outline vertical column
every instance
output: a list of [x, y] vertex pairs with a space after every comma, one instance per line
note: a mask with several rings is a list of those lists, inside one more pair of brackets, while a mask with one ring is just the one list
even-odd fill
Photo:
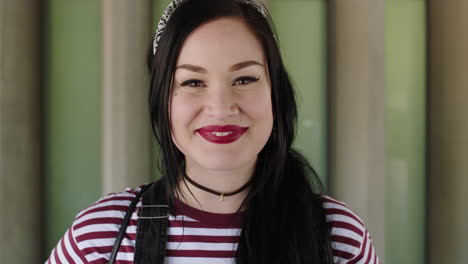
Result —
[[385, 223], [386, 263], [400, 263], [425, 264], [426, 202], [426, 77], [426, 4], [424, 0], [386, 0], [385, 50], [386, 82], [386, 124], [386, 186]]
[[384, 231], [385, 217], [384, 213], [385, 203], [385, 167], [384, 128], [385, 106], [384, 101], [385, 81], [384, 58], [384, 0], [330, 0], [329, 5], [329, 112], [329, 138], [330, 189], [332, 194], [337, 198], [345, 201], [362, 217], [373, 237], [373, 241], [380, 259], [384, 261]]
[[455, 0], [449, 1], [429, 0], [430, 10], [430, 99], [430, 122], [429, 193], [429, 242], [428, 246], [429, 258], [429, 263], [452, 263], [457, 264], [468, 263], [468, 253], [467, 249], [468, 241], [468, 194], [467, 190], [468, 182], [468, 157], [467, 153], [468, 137], [468, 32], [466, 27], [468, 23], [468, 2], [464, 0]]
[[135, 187], [150, 180], [151, 170], [151, 139], [150, 121], [147, 100], [148, 95], [149, 75], [147, 65], [147, 56], [151, 46], [152, 35], [151, 24], [151, 1], [103, 0], [102, 5], [102, 42], [103, 68], [102, 123], [102, 193], [121, 191], [125, 187]]
[[28, 263], [36, 263], [40, 260], [41, 234], [40, 228], [42, 215], [40, 190], [41, 185], [40, 151], [41, 147], [40, 122], [41, 118], [40, 95], [40, 5], [40, 1], [14, 0], [16, 1], [0, 0], [0, 148], [0, 205], [2, 212], [0, 219], [0, 235], [3, 239], [0, 243], [0, 258], [2, 262], [15, 264]]
[[297, 93], [299, 116], [297, 138], [294, 144], [296, 148], [302, 152], [316, 170], [325, 186], [327, 179], [327, 143], [326, 78], [327, 53], [326, 48], [326, 1], [320, 0], [303, 1], [299, 0], [269, 0], [268, 4], [277, 28], [281, 51], [286, 65]]
[[100, 2], [93, 0], [47, 0], [45, 19], [45, 47], [44, 52], [45, 64], [45, 116], [46, 126], [45, 130], [46, 148], [45, 168], [46, 172], [46, 239], [46, 251], [48, 255], [52, 248], [70, 225], [77, 212], [96, 200], [100, 196], [101, 184], [101, 146], [101, 49]]

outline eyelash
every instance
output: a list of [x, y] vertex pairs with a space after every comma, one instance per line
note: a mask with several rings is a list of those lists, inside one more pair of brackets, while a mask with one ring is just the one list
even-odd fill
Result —
[[[248, 83], [241, 84], [239, 85], [244, 85], [244, 86], [257, 81], [261, 78], [257, 76], [243, 76], [236, 79], [233, 85], [239, 81], [246, 82]], [[190, 79], [179, 84], [180, 86], [199, 87], [200, 87], [200, 83], [202, 83], [202, 81], [197, 79]], [[199, 85], [190, 85], [194, 83], [196, 83]]]

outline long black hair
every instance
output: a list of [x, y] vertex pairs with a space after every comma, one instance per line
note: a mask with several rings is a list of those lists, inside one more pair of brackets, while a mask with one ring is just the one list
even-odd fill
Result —
[[169, 203], [173, 203], [177, 193], [178, 184], [185, 172], [184, 163], [184, 156], [172, 142], [169, 109], [172, 80], [178, 56], [184, 41], [192, 31], [205, 22], [222, 17], [239, 17], [245, 21], [261, 41], [267, 61], [271, 84], [271, 96], [274, 120], [272, 133], [267, 143], [259, 154], [253, 176], [250, 190], [242, 205], [246, 208], [236, 259], [237, 263], [271, 264], [275, 263], [304, 264], [333, 263], [329, 229], [322, 204], [322, 186], [315, 172], [303, 156], [291, 147], [295, 136], [297, 119], [297, 109], [293, 87], [282, 61], [271, 18], [263, 15], [251, 5], [239, 0], [187, 0], [174, 11], [163, 32], [155, 56], [151, 53], [148, 60], [151, 73], [149, 104], [153, 131], [161, 149], [161, 169]]

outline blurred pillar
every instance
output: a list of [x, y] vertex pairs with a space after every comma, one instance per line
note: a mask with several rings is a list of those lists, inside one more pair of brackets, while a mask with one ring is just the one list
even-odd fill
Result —
[[40, 260], [41, 248], [41, 197], [40, 193], [41, 185], [40, 150], [41, 146], [40, 123], [41, 118], [40, 99], [40, 1], [16, 0], [0, 0], [0, 149], [0, 207], [2, 211], [0, 219], [0, 235], [2, 239], [0, 243], [0, 258], [3, 263], [21, 264], [26, 263], [36, 263]]
[[152, 38], [152, 17], [151, 0], [140, 1], [114, 0], [103, 0], [102, 5], [102, 25], [103, 41], [102, 45], [103, 59], [103, 89], [102, 102], [103, 106], [102, 129], [102, 193], [121, 191], [125, 187], [135, 187], [150, 180], [151, 172], [151, 136], [150, 121], [147, 101], [149, 76], [147, 65], [147, 57]]
[[44, 159], [45, 163], [46, 207], [46, 255], [50, 254], [50, 250], [54, 247], [70, 225], [78, 212], [100, 197], [101, 139], [101, 88], [101, 51], [100, 2], [95, 0], [47, 0], [44, 9], [44, 36], [45, 40], [44, 51], [44, 73], [45, 149], [46, 155]]
[[468, 23], [468, 0], [453, 0], [449, 1], [431, 0], [430, 5], [430, 125], [430, 156], [429, 167], [430, 171], [429, 188], [429, 264], [446, 263], [458, 264], [468, 263], [468, 205], [468, 175], [468, 157], [467, 153], [468, 145], [468, 35], [467, 27]]
[[385, 239], [386, 263], [413, 264], [425, 264], [426, 218], [426, 111], [427, 104], [426, 65], [427, 50], [426, 45], [426, 0], [387, 0], [385, 16], [386, 23], [385, 34], [385, 59], [386, 83], [385, 94], [386, 116], [385, 128], [386, 146], [386, 170]]
[[296, 0], [269, 0], [268, 4], [275, 23], [284, 62], [293, 82], [297, 94], [298, 112], [298, 124], [297, 135], [294, 145], [311, 163], [322, 181], [326, 186], [328, 173], [327, 164], [327, 104], [326, 100], [327, 78], [326, 67], [327, 61], [326, 0], [312, 0], [308, 1]]
[[384, 263], [385, 219], [385, 141], [384, 130], [385, 108], [384, 93], [385, 87], [384, 52], [385, 17], [384, 6], [384, 0], [330, 0], [328, 17], [329, 27], [329, 158], [329, 169], [330, 173], [329, 186], [332, 195], [337, 198], [346, 202], [361, 216], [372, 235], [374, 245], [380, 258]]

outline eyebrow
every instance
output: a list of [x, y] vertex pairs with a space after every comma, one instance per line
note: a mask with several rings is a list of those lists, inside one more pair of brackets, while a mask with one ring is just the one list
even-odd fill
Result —
[[[251, 66], [256, 65], [264, 67], [264, 65], [256, 61], [252, 61], [254, 60], [250, 61], [246, 61], [234, 64], [229, 69], [229, 71], [234, 72], [232, 71], [237, 71], [244, 68]], [[195, 72], [202, 73], [207, 73], [207, 70], [202, 67], [194, 65], [188, 64], [184, 64], [176, 67], [176, 71], [178, 69], [183, 69]]]

